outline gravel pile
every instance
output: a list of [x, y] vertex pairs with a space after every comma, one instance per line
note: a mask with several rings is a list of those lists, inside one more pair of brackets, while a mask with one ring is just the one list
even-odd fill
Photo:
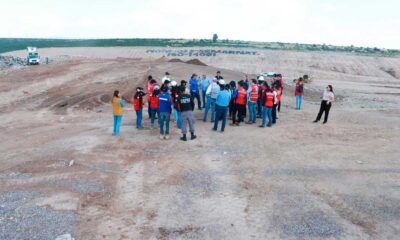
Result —
[[86, 179], [82, 178], [83, 179], [54, 179], [47, 181], [46, 180], [46, 184], [62, 187], [66, 188], [75, 192], [86, 194], [89, 193], [106, 193], [111, 191], [108, 187], [104, 186], [105, 185], [101, 182], [97, 180], [90, 179]]
[[330, 213], [326, 213], [314, 206], [318, 205], [310, 198], [301, 194], [280, 192], [277, 199], [278, 199], [274, 205], [274, 210], [277, 214], [273, 216], [274, 227], [280, 230], [285, 236], [293, 236], [297, 238], [306, 239], [318, 237], [318, 238], [327, 237], [340, 237], [343, 233], [343, 229], [335, 220]]
[[37, 206], [30, 204], [31, 200], [40, 195], [39, 193], [24, 191], [16, 191], [14, 192], [0, 192], [0, 239], [24, 239], [53, 240], [59, 235], [73, 232], [75, 223], [78, 217], [75, 213], [68, 211], [56, 211], [46, 208]]
[[0, 54], [0, 70], [5, 69], [11, 67], [18, 67], [25, 66], [27, 65], [27, 61], [26, 58], [15, 57], [11, 56], [1, 56]]

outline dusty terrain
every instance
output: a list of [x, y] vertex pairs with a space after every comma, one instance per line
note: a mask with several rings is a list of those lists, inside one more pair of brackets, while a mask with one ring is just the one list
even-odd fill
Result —
[[[148, 56], [142, 48], [114, 49], [44, 49], [40, 54], [51, 56], [69, 54], [76, 57], [64, 62], [0, 71], [0, 153], [0, 239], [53, 239], [60, 234], [69, 233], [78, 239], [400, 239], [400, 225], [400, 100], [399, 59], [365, 57], [335, 54], [283, 52], [265, 51], [253, 56], [178, 57], [185, 60], [198, 58], [209, 66], [170, 62], [158, 55]], [[218, 68], [228, 80], [239, 80], [244, 73], [253, 74], [262, 71], [276, 70], [283, 73], [287, 83], [278, 122], [272, 129], [261, 129], [254, 125], [228, 126], [224, 134], [212, 132], [210, 123], [196, 122], [198, 140], [186, 142], [179, 141], [180, 132], [172, 126], [172, 138], [167, 141], [159, 140], [157, 129], [151, 130], [145, 113], [145, 130], [139, 131], [134, 128], [135, 116], [129, 103], [123, 120], [122, 133], [118, 138], [111, 136], [112, 118], [109, 100], [114, 89], [120, 89], [125, 99], [131, 99], [134, 87], [143, 85], [148, 73], [160, 79], [165, 71], [169, 71], [174, 79], [187, 79], [192, 72], [214, 75]], [[332, 107], [329, 124], [325, 125], [312, 123], [319, 108], [319, 94], [326, 83], [333, 83], [338, 99]], [[307, 85], [303, 111], [295, 111], [291, 79], [306, 72], [313, 75], [313, 82]], [[200, 119], [202, 112], [196, 111], [196, 118]]]

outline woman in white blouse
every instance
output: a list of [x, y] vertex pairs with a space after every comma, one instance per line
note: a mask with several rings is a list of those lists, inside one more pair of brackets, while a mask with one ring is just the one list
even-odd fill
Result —
[[322, 98], [320, 109], [316, 119], [313, 123], [317, 123], [321, 118], [323, 113], [325, 112], [324, 120], [323, 124], [327, 123], [328, 118], [330, 109], [333, 101], [335, 100], [335, 96], [334, 94], [332, 85], [328, 85], [324, 91]]

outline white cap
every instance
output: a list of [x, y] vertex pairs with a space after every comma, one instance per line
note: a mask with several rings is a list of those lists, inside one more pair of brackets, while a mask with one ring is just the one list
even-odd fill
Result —
[[265, 80], [263, 76], [259, 76], [258, 79], [258, 80], [263, 81]]
[[221, 85], [224, 85], [225, 83], [226, 82], [222, 79], [221, 79], [217, 82]]
[[171, 81], [171, 86], [177, 86], [177, 82], [175, 81]]
[[213, 78], [213, 82], [217, 82], [217, 78]]
[[161, 88], [160, 87], [159, 85], [155, 85], [153, 89], [153, 90], [157, 90]]

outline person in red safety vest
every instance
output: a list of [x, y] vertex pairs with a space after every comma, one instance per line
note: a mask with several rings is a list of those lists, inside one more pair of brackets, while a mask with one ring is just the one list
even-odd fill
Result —
[[150, 99], [152, 95], [154, 87], [157, 83], [155, 79], [154, 80], [150, 74], [148, 78], [149, 79], [151, 79], [147, 81], [147, 85], [146, 88], [148, 95], [147, 102], [148, 100], [148, 110], [149, 120], [151, 117], [151, 112], [150, 103]]
[[151, 114], [151, 129], [154, 129], [154, 124], [157, 114], [157, 118], [159, 117], [158, 104], [158, 96], [160, 92], [160, 87], [157, 85], [155, 85], [151, 96], [149, 96], [149, 102]]
[[296, 110], [300, 110], [302, 105], [303, 98], [304, 92], [304, 86], [303, 77], [302, 79], [301, 77], [297, 80], [295, 89], [296, 105]]
[[247, 98], [247, 92], [244, 87], [244, 81], [242, 80], [238, 82], [238, 87], [234, 94], [233, 99], [234, 97], [234, 106], [232, 116], [232, 121], [231, 125], [234, 125], [239, 126], [241, 121], [243, 123], [246, 106]]
[[266, 124], [266, 117], [267, 119], [267, 116], [269, 121], [267, 126], [270, 127], [272, 126], [272, 110], [274, 103], [276, 100], [276, 98], [270, 87], [265, 83], [265, 87], [266, 89], [263, 95], [263, 109], [262, 124], [258, 127], [265, 128]]
[[274, 102], [272, 110], [272, 124], [275, 124], [276, 123], [277, 115], [277, 107], [279, 102], [278, 101], [278, 92], [276, 86], [278, 84], [275, 84], [272, 88], [273, 93], [275, 98], [274, 97]]
[[249, 114], [249, 118], [248, 122], [245, 123], [250, 124], [256, 123], [256, 119], [257, 115], [256, 110], [257, 103], [259, 99], [259, 87], [256, 79], [252, 79], [252, 83], [248, 90], [247, 95]]
[[136, 90], [136, 92], [133, 98], [133, 103], [134, 109], [136, 112], [136, 118], [137, 116], [136, 123], [136, 128], [138, 129], [142, 129], [142, 119], [144, 103], [144, 99], [143, 98], [146, 94], [141, 87], [137, 87]]

